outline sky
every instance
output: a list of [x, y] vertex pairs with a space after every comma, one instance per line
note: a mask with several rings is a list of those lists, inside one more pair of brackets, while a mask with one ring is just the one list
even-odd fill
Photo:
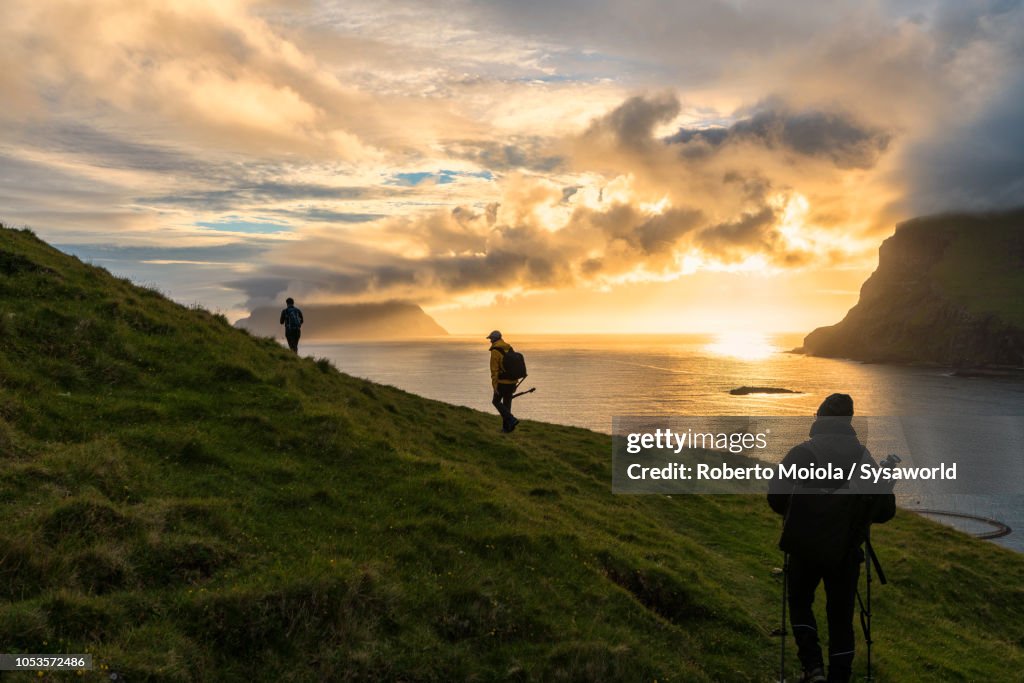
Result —
[[900, 220], [945, 210], [999, 210], [1024, 201], [1024, 3], [1016, 1], [630, 0], [435, 0], [253, 0], [5, 0], [0, 9], [0, 218], [10, 227], [26, 226], [60, 248], [189, 304], [200, 304], [236, 319], [292, 295], [299, 304], [403, 300], [419, 304], [450, 332], [584, 332], [804, 331], [839, 321], [876, 265], [878, 247]]

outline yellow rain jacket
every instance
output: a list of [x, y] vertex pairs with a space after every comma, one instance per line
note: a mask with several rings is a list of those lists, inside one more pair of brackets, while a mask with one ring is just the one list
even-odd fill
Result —
[[492, 388], [496, 390], [498, 384], [510, 384], [515, 385], [518, 380], [510, 379], [498, 379], [503, 367], [503, 354], [512, 348], [508, 343], [500, 339], [492, 343], [490, 350], [491, 355], [490, 360], [490, 368], [491, 372]]

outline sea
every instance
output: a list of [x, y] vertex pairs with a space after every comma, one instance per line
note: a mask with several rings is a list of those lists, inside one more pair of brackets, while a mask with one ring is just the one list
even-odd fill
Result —
[[[948, 368], [875, 364], [811, 357], [790, 351], [801, 343], [801, 335], [736, 334], [634, 335], [522, 335], [505, 339], [526, 356], [529, 375], [519, 390], [537, 389], [514, 402], [516, 417], [575, 426], [611, 434], [614, 416], [812, 416], [825, 396], [837, 391], [853, 396], [858, 415], [947, 417], [950, 421], [997, 416], [1024, 416], [1024, 380], [1003, 378], [955, 376]], [[486, 338], [452, 336], [412, 340], [302, 344], [301, 354], [330, 359], [340, 371], [434, 399], [492, 413], [488, 344]], [[993, 530], [993, 525], [980, 519], [992, 519], [1013, 529], [1010, 534], [992, 541], [1024, 553], [1024, 480], [1007, 487], [1007, 476], [1018, 476], [1024, 461], [1024, 439], [1019, 420], [1013, 423], [1010, 446], [999, 449], [1006, 466], [987, 469], [995, 494], [952, 493], [922, 501], [897, 497], [902, 507], [938, 510], [928, 516], [973, 534]], [[784, 388], [797, 393], [732, 395], [729, 391], [743, 386]], [[934, 448], [960, 451], [960, 447], [939, 443]], [[963, 452], [936, 455], [963, 458]]]

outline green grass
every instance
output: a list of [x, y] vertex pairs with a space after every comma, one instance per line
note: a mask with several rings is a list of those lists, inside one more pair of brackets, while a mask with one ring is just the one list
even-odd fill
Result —
[[[973, 232], [963, 231], [958, 233], [951, 248], [962, 256], [955, 266], [953, 260], [948, 260], [939, 265], [937, 269], [940, 281], [951, 298], [976, 313], [995, 315], [1018, 328], [1024, 328], [1024, 302], [1018, 294], [1024, 290], [1024, 255], [1019, 246], [1010, 242], [1008, 233], [997, 229]], [[993, 261], [992, 254], [1003, 254], [1006, 258], [999, 261]]]
[[[768, 681], [777, 665], [778, 578], [777, 520], [759, 496], [612, 496], [609, 437], [584, 430], [527, 421], [511, 436], [499, 434], [497, 416], [440, 403], [341, 374], [325, 360], [299, 359], [272, 340], [254, 338], [201, 309], [186, 308], [58, 252], [24, 231], [0, 231], [0, 652], [90, 652], [101, 669], [85, 676], [52, 674], [49, 679], [102, 680], [113, 670], [133, 681], [344, 681], [349, 680]], [[1024, 667], [1024, 557], [903, 512], [873, 534], [892, 584], [876, 590], [876, 670], [881, 681], [1015, 681]]]
[[1024, 299], [1019, 295], [1024, 289], [1024, 239], [1020, 238], [1024, 230], [1024, 211], [1019, 210], [996, 214], [958, 215], [931, 217], [910, 222], [908, 232], [928, 233], [933, 240], [949, 240], [949, 245], [934, 270], [935, 279], [949, 298], [973, 313], [983, 315], [993, 315], [1018, 328], [1024, 328]]

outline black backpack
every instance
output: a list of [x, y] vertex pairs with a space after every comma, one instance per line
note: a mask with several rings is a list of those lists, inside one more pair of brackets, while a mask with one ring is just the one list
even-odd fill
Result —
[[285, 324], [286, 330], [299, 330], [302, 325], [302, 321], [301, 314], [297, 308], [291, 307], [285, 309]]
[[499, 375], [500, 379], [520, 380], [527, 377], [527, 373], [524, 356], [510, 347], [508, 351], [503, 353], [502, 364], [502, 369]]

